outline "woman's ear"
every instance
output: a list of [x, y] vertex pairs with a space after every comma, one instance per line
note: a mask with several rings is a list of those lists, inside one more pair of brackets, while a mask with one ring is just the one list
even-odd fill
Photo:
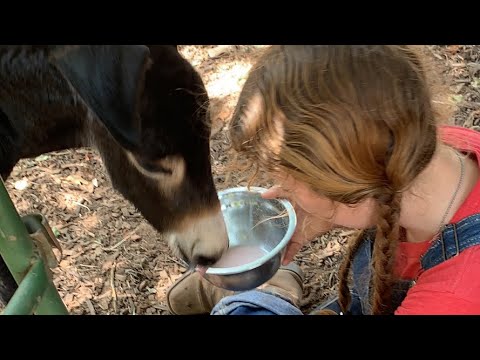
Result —
[[233, 145], [236, 150], [242, 149], [245, 141], [248, 141], [249, 138], [254, 135], [258, 128], [263, 110], [264, 105], [260, 94], [256, 94], [246, 99], [240, 99], [234, 111], [231, 122], [230, 129], [230, 137]]

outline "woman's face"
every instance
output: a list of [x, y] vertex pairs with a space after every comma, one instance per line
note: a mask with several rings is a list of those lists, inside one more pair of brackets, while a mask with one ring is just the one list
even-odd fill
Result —
[[354, 205], [348, 205], [333, 201], [311, 190], [308, 185], [289, 176], [285, 180], [284, 176], [278, 183], [287, 194], [290, 201], [307, 213], [314, 217], [324, 221], [327, 220], [332, 223], [333, 227], [343, 227], [355, 229], [364, 229], [375, 225], [375, 205], [374, 200], [370, 198]]

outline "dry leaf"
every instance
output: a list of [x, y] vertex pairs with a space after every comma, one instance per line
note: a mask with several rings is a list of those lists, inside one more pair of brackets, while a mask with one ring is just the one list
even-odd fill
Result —
[[143, 280], [140, 284], [138, 288], [140, 291], [144, 291], [143, 290], [146, 286], [147, 282], [146, 280]]
[[450, 54], [454, 55], [455, 54], [459, 51], [460, 46], [458, 45], [451, 45], [447, 47], [448, 50]]
[[14, 186], [16, 190], [25, 190], [28, 186], [28, 180], [26, 178], [22, 178], [24, 179], [19, 180], [14, 183]]

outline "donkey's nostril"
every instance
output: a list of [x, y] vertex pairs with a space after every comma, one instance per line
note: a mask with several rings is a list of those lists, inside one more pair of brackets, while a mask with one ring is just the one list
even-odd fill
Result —
[[219, 260], [219, 257], [201, 256], [195, 256], [194, 258], [194, 262], [198, 265], [207, 267], [214, 264], [215, 263]]

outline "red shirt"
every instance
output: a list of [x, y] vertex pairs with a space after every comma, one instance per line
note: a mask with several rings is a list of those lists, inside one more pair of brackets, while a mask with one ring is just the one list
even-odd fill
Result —
[[[450, 314], [480, 314], [480, 246], [474, 246], [467, 249], [458, 255], [426, 271], [421, 272], [420, 258], [431, 245], [432, 240], [419, 243], [413, 243], [403, 242], [399, 245], [395, 272], [405, 279], [413, 279], [417, 277], [416, 285], [410, 289], [400, 307], [395, 311], [395, 315]], [[467, 151], [475, 154], [480, 167], [480, 133], [470, 129], [452, 126], [442, 126], [440, 130], [441, 140], [461, 151]], [[480, 179], [469, 195], [449, 222], [454, 223], [466, 217], [480, 212]]]

